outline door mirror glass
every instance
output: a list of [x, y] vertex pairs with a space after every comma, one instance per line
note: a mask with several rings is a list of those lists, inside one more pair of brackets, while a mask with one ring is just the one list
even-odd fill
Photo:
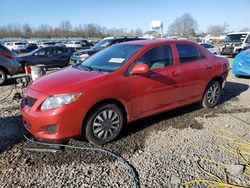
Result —
[[132, 68], [131, 73], [132, 75], [139, 74], [144, 74], [149, 72], [149, 66], [146, 64], [137, 64]]

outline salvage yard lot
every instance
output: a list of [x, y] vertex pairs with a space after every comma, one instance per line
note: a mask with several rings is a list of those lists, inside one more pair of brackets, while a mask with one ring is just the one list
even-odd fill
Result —
[[[228, 164], [235, 164], [235, 156], [229, 152], [222, 149], [214, 143], [212, 138], [215, 130], [222, 129], [230, 131], [236, 134], [242, 134], [250, 131], [250, 92], [249, 88], [250, 84], [250, 79], [244, 78], [236, 78], [230, 72], [226, 85], [221, 97], [220, 104], [216, 108], [210, 109], [204, 109], [196, 104], [137, 121], [128, 125], [121, 138], [114, 142], [106, 145], [101, 148], [109, 149], [123, 156], [136, 170], [139, 180], [140, 187], [180, 187], [184, 182], [195, 179], [211, 179], [211, 177], [204, 174], [198, 167], [196, 161], [201, 157], [205, 157]], [[69, 187], [131, 187], [131, 181], [128, 170], [120, 163], [113, 158], [101, 153], [89, 151], [83, 152], [67, 149], [63, 152], [51, 153], [40, 153], [21, 150], [27, 143], [22, 136], [23, 130], [19, 107], [20, 101], [12, 101], [14, 91], [7, 99], [0, 103], [0, 187], [60, 187], [64, 186]], [[246, 186], [250, 187], [250, 179], [245, 176], [229, 176], [228, 180], [233, 184]], [[86, 147], [100, 147], [88, 143], [84, 141], [73, 140], [68, 144]], [[9, 92], [10, 85], [0, 87], [0, 100], [4, 98]], [[220, 174], [216, 166], [206, 163], [206, 169], [215, 173]], [[189, 187], [204, 187], [204, 184], [193, 184]]]

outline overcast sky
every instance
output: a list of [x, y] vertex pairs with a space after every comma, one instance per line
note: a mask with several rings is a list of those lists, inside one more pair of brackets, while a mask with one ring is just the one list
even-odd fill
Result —
[[80, 24], [95, 23], [99, 24], [108, 28], [127, 28], [128, 30], [133, 29], [140, 28], [144, 31], [149, 30], [150, 22], [154, 20], [159, 20], [163, 22], [165, 32], [170, 24], [178, 17], [185, 13], [189, 13], [197, 20], [200, 31], [206, 31], [208, 26], [212, 24], [222, 24], [226, 21], [229, 25], [229, 31], [237, 31], [250, 26], [249, 16], [250, 0], [166, 0], [1, 0], [0, 7], [0, 26], [12, 23], [17, 23], [21, 24], [28, 23], [33, 26], [36, 27], [41, 24], [48, 24], [52, 26], [57, 26], [62, 20], [69, 20], [74, 27]]

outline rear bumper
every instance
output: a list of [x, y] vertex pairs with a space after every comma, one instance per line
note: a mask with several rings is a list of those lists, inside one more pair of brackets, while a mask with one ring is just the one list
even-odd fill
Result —
[[20, 73], [21, 69], [22, 69], [22, 65], [15, 60], [10, 60], [8, 64], [9, 65], [5, 67], [7, 68], [9, 74], [12, 76], [13, 75]]

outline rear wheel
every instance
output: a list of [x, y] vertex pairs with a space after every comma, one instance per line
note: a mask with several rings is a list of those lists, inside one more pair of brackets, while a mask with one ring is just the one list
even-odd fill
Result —
[[95, 144], [102, 145], [112, 141], [117, 138], [120, 133], [121, 132], [124, 125], [124, 116], [121, 110], [117, 105], [113, 104], [105, 104], [96, 108], [90, 115], [87, 121], [87, 123], [85, 129], [85, 135], [87, 140]]
[[212, 108], [218, 104], [221, 92], [221, 87], [219, 82], [217, 81], [213, 81], [209, 83], [208, 87], [207, 87], [203, 97], [202, 104], [203, 107], [208, 108]]
[[0, 85], [2, 85], [6, 82], [7, 76], [4, 70], [0, 68]]

